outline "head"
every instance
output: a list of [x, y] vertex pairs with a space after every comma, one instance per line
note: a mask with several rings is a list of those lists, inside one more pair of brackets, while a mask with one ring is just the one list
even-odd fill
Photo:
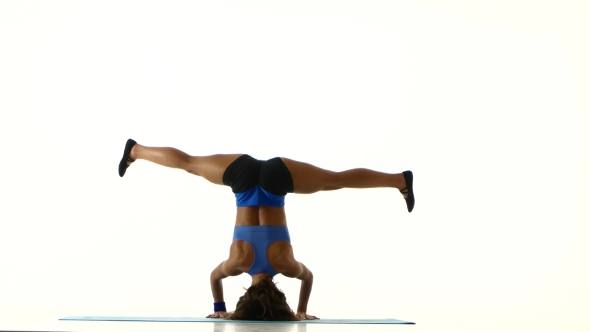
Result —
[[299, 320], [287, 303], [285, 294], [277, 288], [275, 283], [269, 278], [264, 278], [247, 289], [245, 294], [239, 298], [235, 311], [227, 318], [238, 320], [264, 320], [287, 321], [295, 321]]

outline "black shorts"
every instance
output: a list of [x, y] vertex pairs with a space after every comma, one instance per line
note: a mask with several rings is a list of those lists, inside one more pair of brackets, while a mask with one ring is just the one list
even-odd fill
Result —
[[264, 161], [255, 159], [249, 155], [246, 154], [239, 157], [230, 164], [225, 171], [223, 177], [223, 183], [232, 188], [233, 193], [240, 193], [248, 191], [258, 185], [271, 194], [280, 196], [284, 196], [288, 193], [293, 192], [293, 183], [291, 175], [288, 169], [281, 159], [277, 157]]

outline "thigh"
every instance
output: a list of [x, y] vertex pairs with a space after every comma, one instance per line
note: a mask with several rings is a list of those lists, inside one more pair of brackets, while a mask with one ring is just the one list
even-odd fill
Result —
[[328, 189], [337, 189], [333, 187], [337, 176], [337, 172], [329, 171], [307, 163], [296, 161], [286, 158], [281, 158], [291, 174], [293, 182], [293, 193], [309, 194]]
[[218, 155], [205, 156], [191, 157], [190, 162], [189, 172], [198, 175], [215, 184], [223, 185], [223, 176], [225, 171], [229, 165], [243, 154], [216, 154]]

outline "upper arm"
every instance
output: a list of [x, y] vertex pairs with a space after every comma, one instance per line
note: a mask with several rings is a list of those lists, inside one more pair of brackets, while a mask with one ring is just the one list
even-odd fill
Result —
[[285, 264], [283, 271], [279, 272], [288, 277], [295, 278], [300, 280], [307, 281], [313, 279], [313, 275], [311, 271], [302, 263], [294, 260], [288, 264]]
[[289, 246], [282, 251], [282, 257], [276, 261], [280, 262], [276, 268], [275, 267], [276, 272], [280, 273], [288, 277], [303, 280], [309, 279], [311, 275], [311, 271], [303, 264], [295, 259], [292, 251], [292, 247]]
[[243, 272], [240, 268], [236, 261], [230, 258], [222, 263], [222, 269], [223, 273], [227, 276], [236, 276], [242, 274]]
[[242, 261], [238, 258], [241, 257], [239, 250], [236, 246], [232, 244], [230, 248], [230, 254], [228, 259], [222, 262], [213, 270], [211, 274], [211, 278], [217, 279], [221, 279], [225, 278], [229, 276], [236, 276], [241, 274], [244, 272], [240, 263]]
[[292, 278], [297, 278], [299, 279], [303, 273], [303, 264], [295, 260], [290, 261], [292, 262], [285, 262], [283, 265], [280, 273], [281, 273], [286, 276]]
[[228, 259], [228, 260], [222, 262], [213, 270], [211, 274], [211, 278], [217, 280], [223, 279], [229, 276], [235, 276], [239, 275], [244, 272], [239, 269], [235, 263], [232, 263], [232, 260]]

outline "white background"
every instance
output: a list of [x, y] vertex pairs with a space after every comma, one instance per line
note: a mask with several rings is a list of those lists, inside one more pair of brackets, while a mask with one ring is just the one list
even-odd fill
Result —
[[[587, 10], [582, 1], [450, 1], [301, 1], [173, 1], [5, 1], [0, 4], [0, 306], [0, 328], [15, 316], [11, 312], [53, 312], [56, 316], [91, 315], [205, 316], [213, 311], [208, 273], [229, 254], [236, 203], [229, 187], [216, 186], [190, 174], [138, 161], [122, 179], [115, 172], [127, 137], [149, 146], [173, 146], [190, 154], [247, 153], [261, 159], [283, 156], [335, 170], [363, 167], [389, 172], [414, 171], [417, 202], [414, 213], [408, 214], [400, 193], [387, 189], [346, 190], [308, 195], [288, 195], [286, 208], [295, 256], [312, 270], [316, 278], [308, 312], [326, 318], [399, 318], [437, 327], [444, 320], [451, 331], [476, 318], [503, 329], [558, 326], [565, 331], [589, 331], [590, 289], [588, 202], [589, 57]], [[251, 279], [246, 275], [224, 280], [227, 309], [231, 309]], [[299, 281], [276, 276], [292, 307], [296, 308]]]

